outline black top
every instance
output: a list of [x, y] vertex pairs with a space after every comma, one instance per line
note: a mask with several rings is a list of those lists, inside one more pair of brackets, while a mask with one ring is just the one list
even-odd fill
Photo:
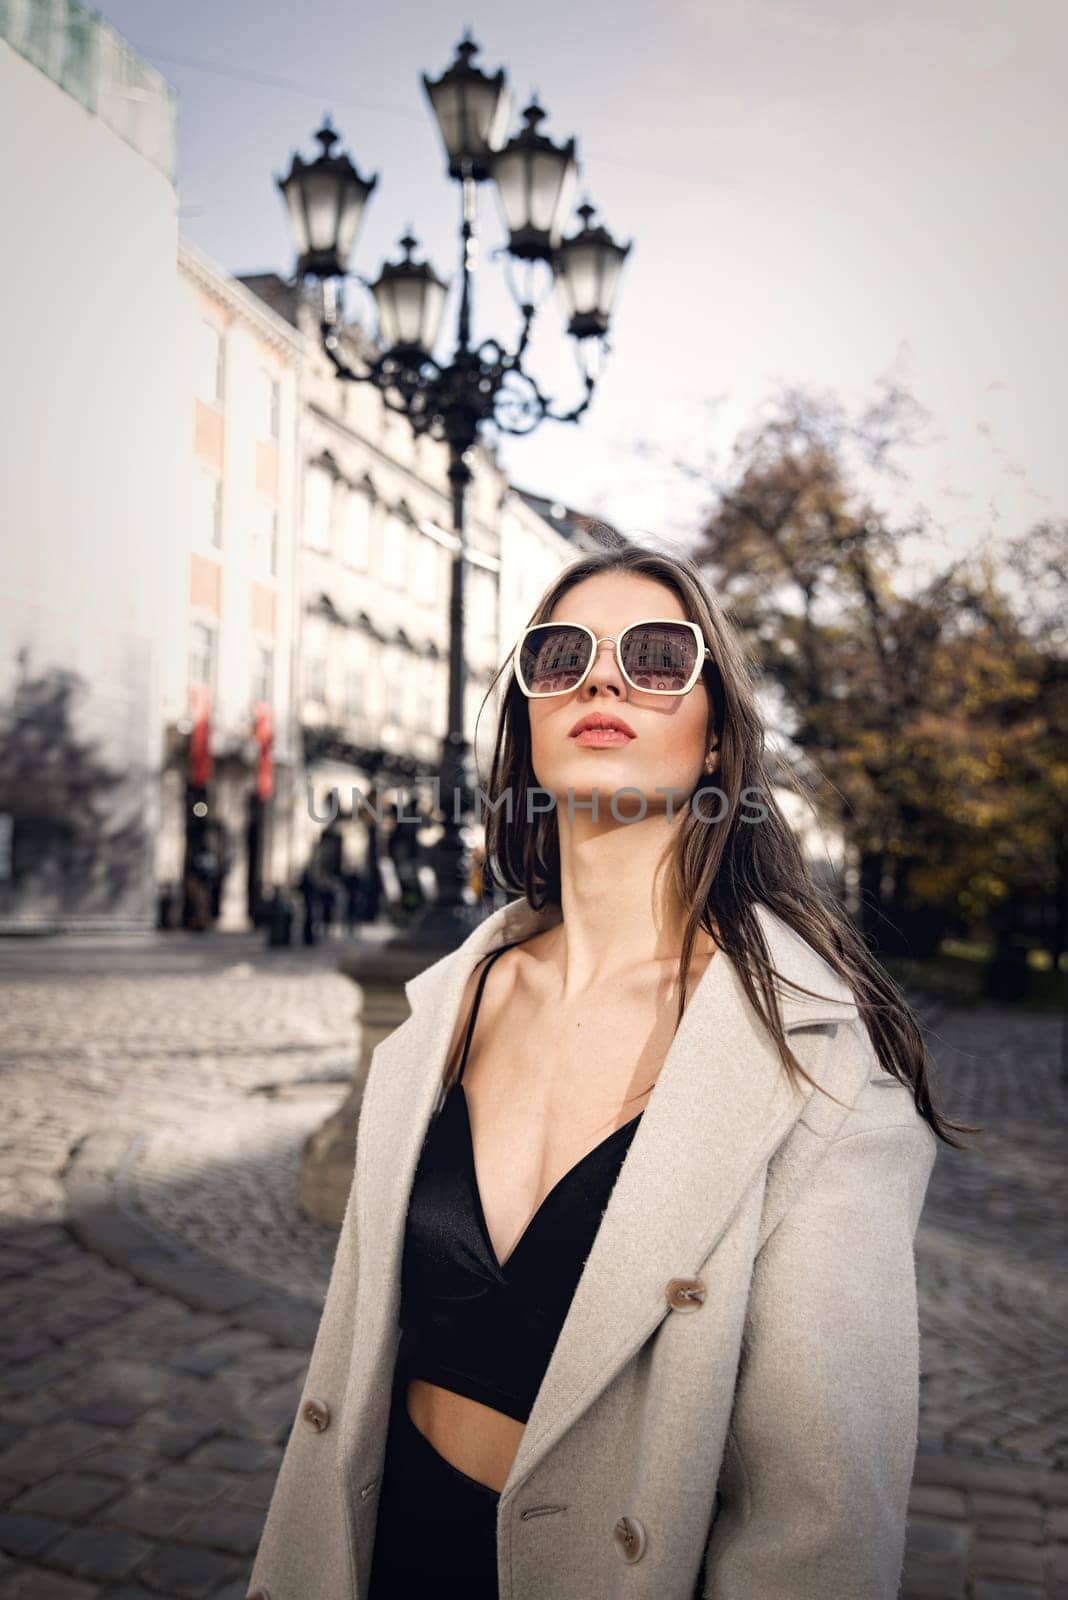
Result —
[[466, 1096], [461, 1080], [486, 977], [495, 958], [511, 945], [503, 945], [491, 955], [480, 975], [457, 1080], [428, 1129], [412, 1185], [403, 1252], [398, 1370], [404, 1382], [415, 1376], [481, 1402], [522, 1422], [527, 1420], [622, 1163], [643, 1113], [616, 1129], [575, 1164], [550, 1191], [503, 1264], [498, 1261], [490, 1240], [478, 1190]]

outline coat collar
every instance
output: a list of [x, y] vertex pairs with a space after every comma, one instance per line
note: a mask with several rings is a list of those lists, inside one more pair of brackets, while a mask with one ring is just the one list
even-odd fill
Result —
[[[556, 1441], [635, 1353], [668, 1309], [665, 1292], [670, 1279], [694, 1275], [726, 1228], [739, 1199], [809, 1103], [813, 1085], [790, 1086], [776, 1049], [750, 1005], [734, 964], [718, 950], [695, 985], [613, 1189], [501, 1496], [509, 1499]], [[485, 953], [560, 921], [559, 906], [535, 911], [524, 897], [492, 913], [456, 948], [405, 984], [413, 1014], [376, 1050], [376, 1065], [361, 1116], [354, 1190], [359, 1239], [374, 1242], [376, 1271], [359, 1275], [356, 1310], [359, 1354], [351, 1370], [379, 1376], [399, 1307], [399, 1282], [407, 1199], [429, 1120], [440, 1102], [445, 1058], [470, 972]], [[786, 1030], [859, 1016], [850, 989], [817, 952], [769, 908], [756, 906], [775, 971], [821, 996], [811, 999], [777, 986]], [[825, 1053], [816, 1081], [849, 1106], [868, 1070], [855, 1051]], [[353, 1447], [371, 1401], [353, 1379], [344, 1419]]]

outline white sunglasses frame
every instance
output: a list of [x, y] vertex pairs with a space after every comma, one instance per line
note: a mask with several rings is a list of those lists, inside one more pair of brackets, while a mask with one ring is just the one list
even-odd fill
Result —
[[[714, 659], [697, 623], [688, 619], [651, 617], [637, 620], [627, 625], [615, 639], [608, 636], [598, 639], [591, 628], [583, 624], [542, 622], [528, 626], [519, 637], [512, 653], [512, 665], [517, 684], [526, 698], [552, 698], [574, 693], [581, 687], [596, 663], [599, 644], [606, 641], [613, 645], [616, 663], [622, 677], [635, 692], [675, 698], [691, 692], [703, 671], [705, 661]], [[650, 689], [636, 684], [623, 666], [620, 642], [631, 629], [659, 623], [687, 627], [693, 632], [698, 652], [691, 677], [683, 689], [676, 690]], [[534, 694], [527, 688], [520, 665], [523, 644], [532, 632], [551, 626], [566, 627], [582, 631], [590, 637], [593, 645], [589, 663], [575, 684], [566, 689]]]

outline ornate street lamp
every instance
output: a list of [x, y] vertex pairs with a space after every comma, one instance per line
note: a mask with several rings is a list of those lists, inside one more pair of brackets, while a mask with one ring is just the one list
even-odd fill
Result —
[[608, 331], [623, 265], [632, 244], [619, 245], [602, 225], [593, 226], [594, 208], [587, 202], [577, 209], [584, 224], [579, 232], [561, 242], [553, 257], [556, 286], [567, 316], [569, 332], [579, 340], [604, 336]]
[[509, 96], [502, 68], [492, 77], [471, 64], [480, 50], [467, 33], [457, 48], [456, 59], [437, 81], [423, 74], [422, 83], [438, 123], [448, 159], [448, 173], [454, 180], [470, 176], [477, 182], [489, 177], [489, 162], [502, 141], [509, 114]]
[[275, 181], [286, 202], [298, 254], [297, 275], [327, 278], [344, 274], [366, 204], [377, 183], [377, 174], [368, 180], [361, 177], [347, 155], [333, 156], [332, 147], [339, 139], [328, 118], [315, 136], [323, 148], [316, 161], [306, 164], [298, 154], [293, 155], [289, 175]]
[[[523, 127], [503, 143], [509, 100], [503, 69], [488, 75], [474, 63], [480, 47], [466, 34], [451, 65], [439, 78], [422, 80], [442, 137], [450, 176], [461, 185], [460, 267], [455, 338], [450, 356], [435, 355], [449, 286], [428, 263], [414, 260], [415, 240], [409, 232], [400, 241], [404, 256], [383, 266], [375, 282], [360, 279], [374, 296], [378, 325], [377, 353], [358, 368], [350, 366], [336, 309], [335, 281], [344, 277], [366, 203], [378, 179], [362, 179], [349, 158], [331, 153], [337, 137], [328, 122], [318, 135], [323, 153], [307, 165], [295, 154], [288, 178], [277, 180], [289, 209], [298, 254], [297, 279], [316, 277], [324, 283], [321, 341], [340, 379], [374, 384], [387, 407], [406, 416], [416, 435], [427, 434], [447, 443], [454, 529], [457, 536], [451, 584], [448, 722], [440, 769], [444, 832], [438, 848], [438, 900], [413, 935], [427, 943], [454, 945], [468, 932], [466, 851], [453, 797], [467, 794], [467, 742], [464, 730], [464, 516], [472, 449], [484, 427], [524, 435], [546, 418], [575, 423], [592, 401], [597, 365], [589, 340], [604, 351], [622, 262], [631, 247], [617, 244], [602, 226], [591, 226], [592, 209], [583, 207], [584, 226], [570, 239], [562, 237], [579, 174], [574, 139], [558, 144], [538, 128], [546, 114], [535, 99], [523, 113]], [[584, 393], [570, 409], [559, 410], [524, 365], [537, 308], [529, 295], [517, 295], [522, 324], [512, 350], [494, 338], [472, 343], [472, 298], [476, 266], [477, 185], [493, 179], [508, 230], [507, 254], [527, 263], [542, 262], [557, 279], [570, 333], [578, 343]]]
[[523, 260], [550, 260], [572, 206], [579, 173], [573, 137], [564, 145], [557, 145], [537, 128], [547, 115], [535, 98], [523, 112], [525, 126], [492, 159], [490, 165], [509, 232], [509, 253]]
[[399, 242], [406, 256], [398, 262], [384, 264], [377, 281], [370, 285], [377, 307], [380, 337], [385, 348], [396, 355], [406, 354], [415, 360], [429, 359], [437, 341], [449, 285], [438, 278], [430, 264], [414, 262], [412, 255], [418, 241], [407, 233]]

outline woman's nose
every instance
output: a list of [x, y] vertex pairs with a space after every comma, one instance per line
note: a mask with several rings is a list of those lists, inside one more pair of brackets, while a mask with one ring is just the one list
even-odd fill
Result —
[[621, 693], [624, 685], [615, 656], [615, 646], [612, 640], [599, 641], [596, 648], [595, 661], [582, 688], [587, 689], [592, 686], [598, 689], [606, 689], [610, 687]]

